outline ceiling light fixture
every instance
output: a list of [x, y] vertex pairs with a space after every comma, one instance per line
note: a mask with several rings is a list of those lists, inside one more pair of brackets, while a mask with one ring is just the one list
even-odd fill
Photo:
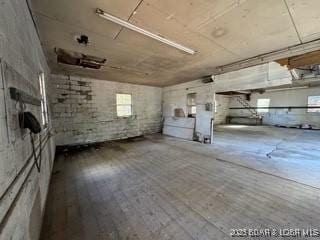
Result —
[[98, 8], [97, 7], [96, 12], [100, 17], [101, 17], [117, 24], [121, 25], [121, 26], [129, 29], [142, 34], [151, 38], [159, 41], [175, 48], [190, 54], [195, 54], [195, 51], [189, 48], [172, 41], [153, 33], [136, 26], [128, 22], [109, 14]]

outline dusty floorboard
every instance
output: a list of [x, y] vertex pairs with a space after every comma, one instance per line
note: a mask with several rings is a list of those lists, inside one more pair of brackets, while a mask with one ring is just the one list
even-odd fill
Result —
[[[230, 235], [231, 229], [244, 228], [271, 229], [292, 228], [319, 228], [320, 216], [320, 193], [319, 189], [226, 161], [220, 161], [211, 156], [194, 151], [189, 143], [188, 148], [183, 148], [175, 145], [177, 140], [157, 137], [140, 141], [128, 141], [107, 143], [80, 151], [57, 156], [50, 188], [42, 234], [42, 240], [109, 239], [138, 239], [142, 240], [157, 239], [179, 239], [183, 240], [194, 239], [233, 239]], [[281, 239], [279, 238], [250, 238], [254, 239]]]

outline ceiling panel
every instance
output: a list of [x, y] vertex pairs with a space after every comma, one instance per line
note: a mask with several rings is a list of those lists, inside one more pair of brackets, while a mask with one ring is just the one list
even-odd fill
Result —
[[[116, 65], [119, 64], [123, 64], [127, 65], [134, 61], [142, 61], [145, 57], [150, 55], [151, 53], [146, 50], [141, 46], [139, 49], [138, 47], [128, 48], [128, 45], [125, 43], [120, 41], [110, 40], [107, 41], [105, 37], [88, 31], [84, 31], [80, 28], [73, 27], [56, 21], [52, 21], [42, 16], [37, 16], [39, 27], [44, 30], [41, 33], [41, 38], [44, 45], [46, 46], [47, 52], [53, 52], [55, 47], [63, 48], [74, 51], [96, 56], [98, 57], [107, 58], [108, 62]], [[80, 45], [74, 40], [74, 35], [81, 33], [88, 35], [90, 37], [90, 41], [89, 46], [85, 47]]]
[[263, 0], [249, 0], [225, 14], [221, 18], [215, 19], [200, 27], [198, 31], [222, 46], [231, 51], [244, 58], [250, 57], [292, 45], [298, 44], [299, 40], [291, 21], [290, 16], [283, 1], [275, 0], [261, 1]]
[[[172, 13], [167, 13], [160, 10], [147, 2], [142, 2], [140, 6], [138, 11], [130, 18], [130, 22], [138, 26], [171, 40], [190, 48], [196, 51], [198, 53], [191, 57], [187, 54], [183, 53], [178, 50], [178, 54], [187, 58], [189, 57], [194, 60], [198, 60], [199, 57], [203, 57], [209, 54], [214, 53], [218, 50], [224, 49], [212, 40], [205, 36], [194, 31], [194, 30], [178, 21], [174, 18], [170, 17]], [[161, 45], [170, 50], [172, 47], [164, 45], [151, 39], [152, 42], [156, 43], [152, 47], [155, 49]], [[146, 41], [150, 41], [151, 40], [145, 36], [137, 36], [137, 32], [135, 38], [142, 38]], [[173, 9], [174, 6], [167, 5], [168, 9]], [[121, 33], [119, 39], [125, 38]], [[171, 2], [171, 5], [175, 4], [175, 2]]]
[[302, 41], [305, 42], [313, 40], [320, 38], [320, 29], [319, 25], [320, 21], [320, 16], [319, 12], [320, 6], [320, 0], [286, 0], [291, 13], [298, 31]]
[[[192, 33], [182, 24], [173, 19], [168, 18], [168, 15], [160, 11], [149, 4], [144, 2], [142, 2], [139, 7], [135, 14], [130, 18], [130, 22], [149, 31], [164, 37], [171, 40], [178, 42], [183, 45], [187, 45], [183, 41], [185, 36]], [[186, 46], [192, 48], [196, 48], [196, 45], [192, 46]], [[162, 43], [158, 43], [158, 45]]]
[[[193, 80], [217, 71], [216, 67], [231, 63], [271, 51], [298, 44], [299, 40], [293, 24], [296, 24], [299, 33], [304, 41], [317, 38], [320, 31], [318, 20], [317, 8], [320, 4], [318, 0], [287, 0], [289, 10], [284, 0], [174, 0], [67, 0], [30, 0], [32, 8], [40, 33], [41, 40], [46, 52], [49, 64], [53, 72], [86, 76], [115, 81], [162, 86]], [[100, 70], [93, 70], [70, 66], [57, 63], [54, 51], [55, 46], [61, 48], [108, 59], [106, 65]], [[197, 51], [193, 56], [128, 29], [123, 28], [116, 24], [101, 18], [94, 12], [97, 7], [113, 15]], [[74, 38], [82, 33], [89, 37], [89, 45], [84, 47], [78, 44]], [[293, 23], [290, 17], [292, 13]]]
[[206, 22], [213, 18], [217, 18], [220, 17], [230, 10], [242, 4], [248, 0], [200, 0], [196, 1], [192, 0], [174, 0], [176, 1], [168, 0], [145, 0], [146, 4], [150, 4], [150, 5], [163, 13], [167, 15], [168, 20], [174, 19], [182, 24], [187, 27], [193, 29]]
[[113, 23], [109, 22], [97, 17], [95, 12], [96, 8], [107, 9], [109, 13], [124, 19], [128, 19], [130, 15], [137, 5], [140, 0], [68, 0], [32, 0], [31, 2], [32, 12], [43, 15], [60, 22], [77, 27], [104, 35], [108, 37], [114, 37], [118, 32], [122, 28], [117, 25]]

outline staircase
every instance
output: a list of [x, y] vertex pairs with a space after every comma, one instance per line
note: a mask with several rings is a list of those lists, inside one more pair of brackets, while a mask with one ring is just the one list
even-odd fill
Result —
[[248, 101], [244, 99], [240, 96], [235, 96], [235, 99], [247, 110], [251, 113], [250, 119], [251, 118], [260, 118], [258, 119], [262, 118], [262, 116], [258, 114], [257, 110], [250, 105]]

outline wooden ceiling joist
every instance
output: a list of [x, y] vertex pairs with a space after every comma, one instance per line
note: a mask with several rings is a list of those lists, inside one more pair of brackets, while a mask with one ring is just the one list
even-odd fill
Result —
[[302, 68], [307, 66], [316, 65], [320, 64], [320, 50], [316, 50], [318, 51], [315, 51], [300, 55], [292, 57], [276, 60], [276, 62], [283, 66], [287, 66], [289, 70], [291, 69], [298, 68]]

